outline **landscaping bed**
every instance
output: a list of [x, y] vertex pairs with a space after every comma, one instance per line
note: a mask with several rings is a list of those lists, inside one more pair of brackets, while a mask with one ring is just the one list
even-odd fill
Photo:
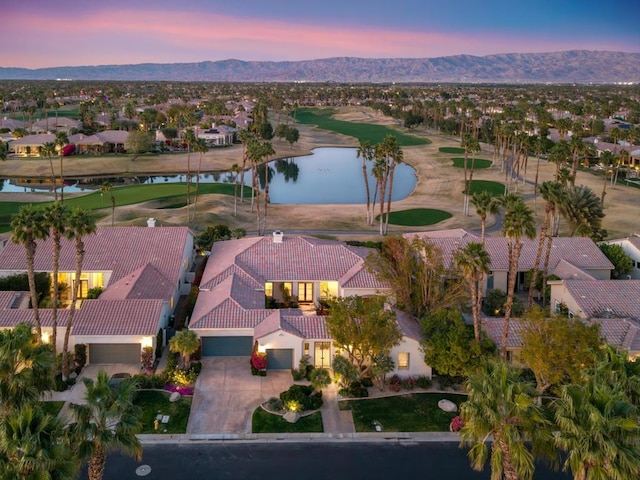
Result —
[[323, 433], [323, 426], [321, 413], [317, 411], [307, 416], [303, 416], [294, 423], [290, 423], [284, 419], [282, 415], [271, 413], [259, 406], [254, 412], [252, 418], [252, 433]]

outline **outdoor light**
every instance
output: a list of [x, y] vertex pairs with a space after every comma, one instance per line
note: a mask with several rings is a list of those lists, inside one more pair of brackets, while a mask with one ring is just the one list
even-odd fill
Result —
[[141, 347], [144, 348], [151, 347], [153, 346], [153, 342], [152, 337], [143, 337], [141, 343]]
[[265, 353], [266, 351], [266, 346], [260, 345], [258, 345], [258, 352], [261, 353]]
[[47, 332], [42, 332], [41, 338], [43, 343], [49, 343], [51, 335]]

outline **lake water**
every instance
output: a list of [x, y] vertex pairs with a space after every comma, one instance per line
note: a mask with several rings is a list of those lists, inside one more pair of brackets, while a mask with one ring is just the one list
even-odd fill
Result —
[[[356, 149], [348, 148], [316, 148], [311, 155], [269, 162], [269, 195], [271, 203], [284, 204], [361, 204], [367, 202], [361, 165], [362, 161], [356, 156]], [[115, 186], [125, 184], [139, 184], [174, 182], [186, 182], [186, 174], [167, 176], [146, 176], [119, 178], [94, 178], [89, 185], [87, 178], [81, 181], [66, 178], [64, 190], [67, 193], [89, 192], [99, 188], [107, 179]], [[405, 198], [414, 190], [417, 180], [414, 169], [407, 164], [400, 164], [395, 168], [392, 198], [395, 202]], [[52, 188], [47, 179], [39, 180], [32, 179], [29, 183], [21, 183], [11, 179], [5, 179], [0, 192], [21, 192], [48, 191]], [[226, 173], [207, 173], [199, 175], [201, 183], [233, 182], [232, 175]], [[368, 162], [368, 176], [372, 199], [375, 179], [371, 173], [372, 162]], [[264, 188], [264, 166], [257, 174], [262, 188]], [[251, 185], [251, 170], [245, 173], [245, 185]], [[194, 174], [191, 181], [195, 181]]]

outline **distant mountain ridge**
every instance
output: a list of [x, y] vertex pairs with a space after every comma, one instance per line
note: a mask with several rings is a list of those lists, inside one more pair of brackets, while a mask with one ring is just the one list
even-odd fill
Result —
[[55, 67], [35, 69], [0, 67], [0, 79], [49, 80], [56, 79], [95, 80], [189, 81], [234, 82], [404, 82], [517, 83], [604, 83], [627, 82], [640, 83], [640, 53], [574, 50], [564, 52], [499, 54], [483, 56], [461, 55], [431, 58], [369, 58], [343, 57], [298, 61], [245, 61], [232, 59], [219, 61], [207, 61], [192, 63], [149, 63], [125, 65], [109, 65], [66, 67]]

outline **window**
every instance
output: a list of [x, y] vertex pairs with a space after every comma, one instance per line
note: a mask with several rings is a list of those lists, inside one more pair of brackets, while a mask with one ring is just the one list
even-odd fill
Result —
[[561, 305], [559, 301], [555, 300], [554, 303], [554, 312], [556, 313], [560, 313], [561, 309]]
[[271, 282], [266, 282], [265, 285], [265, 296], [269, 297], [273, 297], [273, 283]]
[[304, 354], [305, 356], [309, 356], [309, 352], [310, 344], [307, 342], [305, 342], [304, 345]]
[[399, 369], [408, 369], [409, 367], [409, 353], [407, 352], [401, 352], [399, 353], [398, 354], [398, 360], [397, 364]]
[[313, 302], [313, 283], [307, 282], [298, 282], [298, 297], [300, 302]]
[[293, 288], [292, 287], [292, 283], [290, 282], [285, 282], [281, 283], [281, 289], [282, 293], [286, 296], [291, 296]]

